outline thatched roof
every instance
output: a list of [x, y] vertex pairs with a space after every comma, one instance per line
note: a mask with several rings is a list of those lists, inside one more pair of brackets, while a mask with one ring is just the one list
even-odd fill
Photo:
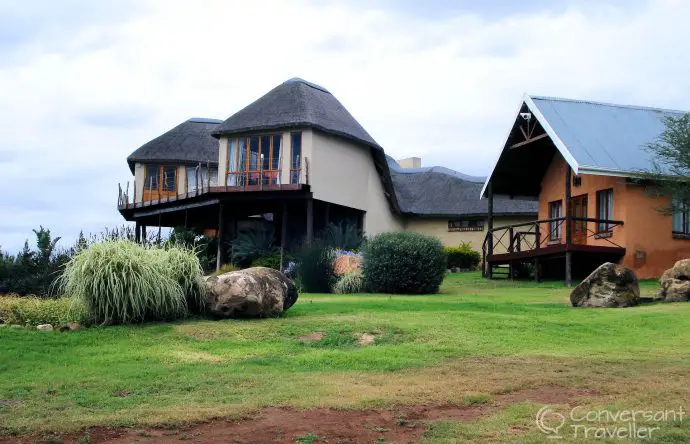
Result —
[[131, 170], [134, 171], [134, 163], [139, 162], [149, 162], [162, 163], [166, 162], [195, 164], [200, 162], [205, 164], [209, 163], [214, 166], [218, 164], [219, 145], [218, 140], [212, 137], [212, 133], [222, 121], [214, 119], [198, 118], [192, 118], [179, 125], [143, 145], [132, 153], [127, 159]]
[[[400, 168], [394, 160], [388, 157], [390, 171], [400, 209], [403, 214], [421, 217], [486, 217], [488, 210], [488, 201], [478, 197], [483, 185], [485, 178], [470, 176], [442, 167], [407, 169]], [[494, 214], [498, 216], [536, 216], [538, 211], [538, 203], [534, 201], [514, 200], [506, 198], [494, 198]]]
[[274, 88], [266, 94], [230, 117], [217, 127], [213, 133], [217, 137], [226, 135], [256, 131], [295, 127], [310, 127], [355, 141], [377, 149], [382, 149], [376, 142], [335, 97], [325, 88], [299, 78], [292, 78]]

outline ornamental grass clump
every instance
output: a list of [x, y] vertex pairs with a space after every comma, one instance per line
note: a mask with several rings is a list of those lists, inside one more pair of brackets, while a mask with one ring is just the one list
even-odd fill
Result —
[[142, 246], [128, 240], [106, 240], [93, 244], [76, 254], [66, 265], [60, 280], [60, 287], [63, 292], [83, 302], [96, 323], [111, 324], [141, 322], [151, 320], [168, 320], [186, 316], [201, 301], [203, 284], [201, 269], [198, 259], [192, 250], [174, 247]]

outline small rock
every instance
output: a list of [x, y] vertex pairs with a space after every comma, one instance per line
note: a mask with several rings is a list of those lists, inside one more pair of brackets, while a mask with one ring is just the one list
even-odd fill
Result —
[[37, 330], [44, 331], [53, 331], [54, 329], [52, 325], [50, 324], [41, 324], [36, 327]]
[[62, 332], [73, 331], [81, 329], [82, 327], [80, 324], [76, 323], [69, 323], [59, 328], [61, 329], [58, 329]]
[[626, 307], [637, 305], [640, 301], [640, 292], [637, 277], [632, 270], [622, 265], [607, 262], [601, 265], [594, 271], [573, 290], [570, 296], [571, 303], [575, 307]]
[[13, 325], [10, 325], [10, 328], [16, 329], [20, 329], [24, 327], [23, 326], [15, 324], [11, 324]]

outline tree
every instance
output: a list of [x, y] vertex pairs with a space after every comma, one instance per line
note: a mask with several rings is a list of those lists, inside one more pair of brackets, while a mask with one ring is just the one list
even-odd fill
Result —
[[667, 207], [660, 210], [664, 212], [670, 212], [686, 208], [690, 203], [690, 157], [690, 114], [685, 114], [679, 117], [671, 116], [664, 117], [665, 128], [655, 141], [647, 145], [647, 150], [653, 155], [652, 168], [642, 175], [649, 194], [656, 197], [663, 196], [672, 196], [671, 201]]

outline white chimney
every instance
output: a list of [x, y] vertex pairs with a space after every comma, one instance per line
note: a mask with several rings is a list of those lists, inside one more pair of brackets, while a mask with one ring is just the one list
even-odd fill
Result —
[[410, 158], [406, 158], [398, 160], [397, 159], [398, 164], [403, 168], [421, 168], [421, 157], [408, 157]]

